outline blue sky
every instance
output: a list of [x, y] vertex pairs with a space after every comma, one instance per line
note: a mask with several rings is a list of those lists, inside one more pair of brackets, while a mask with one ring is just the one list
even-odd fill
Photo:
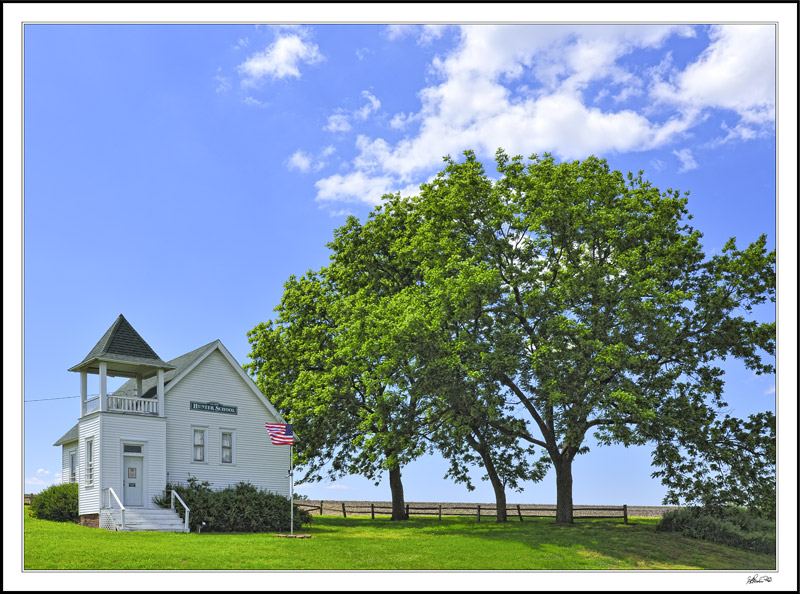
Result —
[[[777, 382], [730, 365], [726, 394], [736, 415], [778, 407], [784, 472], [779, 488], [792, 500], [796, 440], [796, 134], [796, 6], [750, 5], [705, 6], [651, 5], [552, 7], [528, 5], [422, 7], [360, 7], [356, 15], [335, 5], [283, 8], [267, 5], [84, 6], [4, 5], [4, 196], [22, 195], [21, 201], [4, 198], [4, 413], [5, 453], [22, 450], [22, 466], [4, 465], [4, 483], [31, 493], [53, 482], [60, 469], [59, 449], [51, 445], [78, 417], [78, 377], [66, 369], [79, 362], [121, 312], [162, 358], [170, 359], [219, 338], [241, 364], [247, 362], [247, 330], [272, 316], [286, 278], [327, 264], [327, 244], [348, 213], [363, 219], [385, 191], [409, 193], [440, 170], [442, 156], [473, 148], [492, 172], [491, 156], [499, 146], [514, 155], [550, 151], [560, 160], [604, 156], [614, 169], [639, 171], [657, 186], [691, 191], [689, 209], [711, 255], [732, 235], [742, 245], [767, 232], [771, 248], [780, 237], [779, 264], [779, 360], [787, 360]], [[648, 448], [597, 448], [575, 462], [575, 503], [659, 504], [664, 489], [652, 478]], [[403, 474], [407, 500], [493, 501], [491, 489], [478, 479], [475, 493], [442, 479], [446, 465], [434, 456], [410, 465]], [[584, 20], [699, 23], [703, 25], [442, 26], [342, 25], [334, 22], [424, 23], [548, 21], [566, 22], [579, 16]], [[389, 499], [389, 486], [350, 478], [297, 491], [323, 499]], [[25, 25], [23, 47], [20, 22], [79, 21], [243, 22], [239, 25]], [[507, 496], [511, 502], [554, 502], [556, 488], [551, 474], [543, 482]], [[779, 135], [776, 139], [775, 27], [713, 25], [726, 23], [780, 20]], [[332, 24], [279, 26], [253, 24], [312, 21]], [[760, 320], [775, 319], [773, 307], [757, 311]], [[779, 150], [776, 198], [776, 140]]]
[[[440, 169], [442, 156], [473, 148], [493, 172], [491, 156], [499, 146], [516, 155], [552, 151], [560, 160], [599, 155], [623, 171], [643, 169], [654, 185], [692, 191], [689, 206], [708, 253], [719, 251], [726, 238], [735, 235], [742, 245], [767, 232], [771, 248], [775, 241], [775, 26], [603, 25], [429, 26], [427, 25], [26, 25], [25, 30], [24, 374], [25, 388], [25, 491], [40, 491], [59, 471], [59, 449], [50, 445], [76, 421], [79, 399], [47, 400], [78, 395], [78, 377], [65, 369], [79, 362], [121, 312], [163, 358], [170, 359], [219, 337], [241, 364], [247, 362], [247, 330], [272, 316], [287, 277], [326, 265], [329, 253], [325, 245], [348, 213], [363, 219], [386, 192], [411, 193]], [[665, 490], [650, 477], [648, 448], [598, 448], [575, 463], [575, 502], [658, 505]], [[493, 501], [490, 484], [480, 481], [474, 493], [441, 478], [447, 467], [435, 455], [408, 466], [403, 476], [408, 500]], [[729, 401], [737, 415], [775, 408], [775, 378], [755, 375], [730, 365]], [[315, 499], [389, 499], [389, 489], [354, 477], [297, 489]], [[556, 496], [552, 476], [509, 497], [510, 501], [550, 503]], [[762, 320], [774, 319], [774, 308], [764, 307], [757, 313]]]
[[[654, 185], [691, 190], [690, 207], [709, 253], [717, 252], [731, 235], [744, 244], [765, 233], [775, 242], [775, 26], [587, 26], [185, 25], [27, 25], [25, 39], [25, 490], [38, 492], [59, 473], [59, 449], [50, 445], [75, 423], [79, 405], [77, 395], [78, 376], [65, 370], [83, 358], [121, 312], [163, 359], [171, 359], [219, 337], [241, 364], [248, 362], [247, 331], [272, 316], [288, 276], [326, 265], [333, 231], [350, 213], [363, 219], [386, 192], [411, 193], [440, 169], [442, 156], [474, 148], [492, 172], [492, 153], [500, 146], [515, 155], [551, 151], [560, 159], [579, 159], [595, 153], [623, 171], [643, 169]], [[660, 505], [665, 489], [650, 477], [649, 448], [599, 448], [575, 462], [575, 503]], [[443, 479], [447, 464], [432, 454], [403, 471], [407, 500], [493, 501], [490, 483], [478, 480], [474, 493]], [[753, 375], [732, 365], [728, 399], [737, 415], [774, 408], [775, 377]], [[378, 487], [356, 476], [297, 489], [315, 499], [389, 499], [388, 479]], [[510, 501], [546, 503], [556, 499], [553, 476], [508, 497]], [[763, 307], [760, 319], [774, 319], [774, 309]]]

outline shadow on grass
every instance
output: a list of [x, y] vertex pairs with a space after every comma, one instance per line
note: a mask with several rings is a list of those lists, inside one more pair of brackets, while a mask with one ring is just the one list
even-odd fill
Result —
[[[322, 535], [328, 533], [342, 534], [352, 529], [353, 534], [414, 532], [422, 534], [486, 539], [490, 541], [519, 543], [530, 550], [531, 558], [551, 560], [554, 565], [547, 569], [674, 569], [767, 570], [775, 568], [775, 556], [763, 555], [686, 537], [678, 534], [656, 532], [657, 518], [635, 518], [625, 524], [619, 519], [578, 520], [572, 525], [557, 525], [550, 518], [532, 518], [519, 522], [501, 523], [464, 518], [412, 518], [407, 521], [392, 521], [388, 518], [322, 516], [314, 519], [307, 532]], [[558, 558], [569, 559], [570, 567], [559, 565]]]

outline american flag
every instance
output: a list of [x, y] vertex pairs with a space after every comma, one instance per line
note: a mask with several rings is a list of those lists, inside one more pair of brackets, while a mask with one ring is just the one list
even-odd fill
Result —
[[274, 445], [293, 445], [293, 434], [292, 425], [288, 424], [266, 423], [265, 425], [271, 440]]

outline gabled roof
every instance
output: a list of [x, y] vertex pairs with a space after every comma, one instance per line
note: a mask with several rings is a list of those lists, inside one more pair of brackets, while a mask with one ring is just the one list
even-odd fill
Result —
[[[194, 362], [208, 351], [210, 351], [218, 341], [212, 341], [212, 342], [169, 361], [168, 363], [171, 369], [164, 374], [165, 391], [170, 387], [170, 383], [190, 367]], [[157, 382], [156, 376], [142, 380], [142, 397], [148, 398], [152, 398], [156, 396]], [[135, 379], [131, 379], [118, 388], [114, 393], [116, 395], [123, 395], [136, 396], [136, 383]]]
[[[218, 339], [168, 362], [175, 368], [165, 373], [164, 377], [165, 387], [164, 386], [165, 395], [197, 365], [217, 349], [261, 402], [279, 422], [284, 422], [282, 417], [257, 386], [250, 376], [246, 373], [226, 348]], [[149, 378], [142, 381], [142, 398], [156, 398], [157, 378]], [[129, 380], [113, 393], [119, 395], [136, 395], [136, 380]]]
[[56, 446], [64, 444], [75, 441], [79, 440], [79, 425], [77, 424], [72, 428], [58, 440], [52, 445]]
[[69, 369], [69, 371], [85, 371], [97, 373], [99, 369], [99, 361], [111, 362], [114, 369], [125, 372], [116, 375], [131, 376], [140, 373], [146, 376], [155, 374], [158, 369], [172, 369], [171, 365], [163, 361], [141, 337], [121, 314], [80, 364]]

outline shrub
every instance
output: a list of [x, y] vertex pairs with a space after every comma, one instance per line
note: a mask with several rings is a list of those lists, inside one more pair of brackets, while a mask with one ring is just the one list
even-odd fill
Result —
[[44, 490], [35, 497], [31, 503], [30, 510], [32, 516], [40, 519], [63, 522], [79, 522], [78, 495], [78, 485], [74, 483], [65, 483], [67, 484], [52, 485]]
[[[200, 482], [196, 477], [190, 477], [187, 485], [168, 485], [164, 494], [154, 499], [155, 503], [162, 507], [170, 507], [170, 491], [174, 489], [190, 509], [190, 529], [194, 531], [204, 523], [202, 530], [217, 532], [274, 532], [290, 530], [291, 517], [288, 499], [280, 495], [260, 489], [247, 482], [242, 482], [214, 492], [207, 481]], [[310, 512], [294, 506], [294, 525], [300, 527], [311, 523]], [[175, 505], [181, 516], [185, 517], [183, 506]]]
[[736, 507], [726, 507], [715, 509], [696, 507], [689, 507], [665, 513], [656, 529], [665, 532], [678, 532], [688, 537], [705, 540], [749, 551], [774, 554], [776, 550], [775, 529], [775, 522], [758, 516], [747, 509]]

